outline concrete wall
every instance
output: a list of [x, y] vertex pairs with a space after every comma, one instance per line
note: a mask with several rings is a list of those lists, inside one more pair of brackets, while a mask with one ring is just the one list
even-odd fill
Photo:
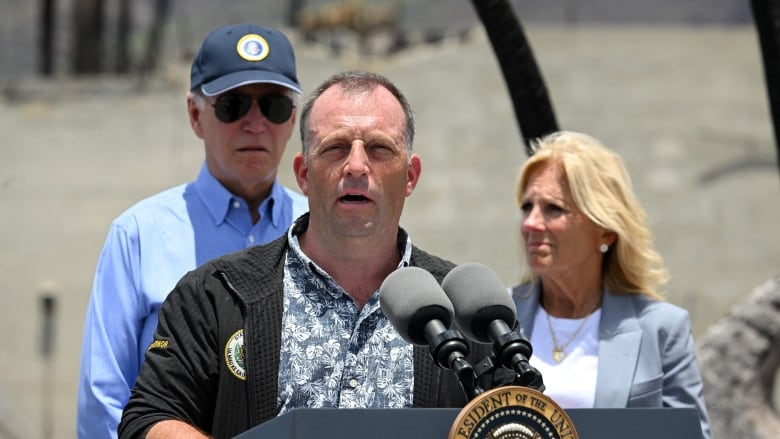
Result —
[[[668, 300], [690, 309], [697, 335], [754, 288], [778, 272], [780, 265], [780, 186], [758, 50], [752, 27], [608, 27], [553, 28], [532, 26], [526, 29], [549, 86], [561, 127], [591, 133], [619, 152], [625, 160], [673, 278], [668, 291]], [[135, 79], [43, 82], [32, 80], [16, 81], [0, 102], [0, 131], [3, 137], [0, 170], [0, 353], [0, 424], [20, 438], [39, 438], [52, 426], [54, 438], [74, 438], [76, 383], [83, 319], [95, 265], [110, 221], [133, 202], [167, 187], [193, 179], [202, 159], [202, 148], [187, 124], [184, 101], [189, 66], [172, 58], [164, 71], [140, 89]], [[298, 52], [300, 76], [307, 91], [335, 71], [353, 68], [373, 69], [394, 79], [407, 94], [418, 115], [417, 152], [421, 153], [424, 169], [420, 185], [409, 200], [402, 221], [417, 245], [458, 262], [477, 261], [493, 267], [507, 284], [515, 283], [521, 262], [518, 251], [518, 216], [513, 203], [514, 178], [525, 157], [503, 81], [490, 47], [480, 30], [469, 41], [423, 47], [392, 58], [333, 57], [327, 50], [306, 44], [291, 33]], [[54, 356], [47, 364], [40, 355], [41, 320], [40, 297], [47, 292], [59, 298]], [[296, 137], [287, 151], [280, 178], [292, 186], [290, 157], [301, 145]]]

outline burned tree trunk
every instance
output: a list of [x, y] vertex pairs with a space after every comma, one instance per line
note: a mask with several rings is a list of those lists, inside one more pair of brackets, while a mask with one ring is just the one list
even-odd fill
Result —
[[171, 0], [155, 0], [154, 5], [154, 13], [153, 20], [147, 42], [145, 55], [140, 68], [141, 72], [145, 74], [155, 71], [158, 65], [160, 54], [162, 53], [163, 33], [167, 22], [171, 7]]
[[780, 437], [780, 421], [772, 403], [772, 393], [775, 386], [775, 376], [780, 365], [780, 275], [761, 285], [741, 304], [737, 306], [724, 318], [709, 328], [699, 342], [699, 359], [704, 385], [704, 395], [711, 421], [712, 432], [714, 438], [775, 439]]
[[39, 64], [39, 72], [45, 76], [51, 76], [54, 72], [54, 48], [53, 43], [54, 39], [56, 18], [55, 16], [56, 9], [54, 0], [41, 0], [40, 28], [40, 41]]
[[73, 21], [74, 43], [72, 55], [72, 66], [74, 74], [89, 74], [102, 72], [103, 66], [103, 42], [104, 0], [75, 0], [73, 7]]
[[777, 152], [778, 166], [780, 166], [780, 0], [751, 0], [751, 5], [760, 46], [770, 111], [775, 138], [775, 145]]
[[290, 5], [288, 11], [287, 21], [287, 25], [291, 27], [296, 27], [298, 24], [298, 18], [304, 9], [305, 4], [305, 0], [290, 0]]
[[132, 26], [132, 0], [120, 0], [117, 21], [117, 29], [115, 59], [116, 59], [115, 72], [121, 74], [130, 72], [131, 62], [129, 43], [130, 34]]
[[526, 146], [527, 155], [532, 154], [531, 145], [534, 140], [559, 129], [552, 103], [544, 80], [533, 53], [532, 49], [521, 24], [508, 0], [471, 0], [473, 5], [487, 33], [503, 74], [515, 112], [517, 123]]

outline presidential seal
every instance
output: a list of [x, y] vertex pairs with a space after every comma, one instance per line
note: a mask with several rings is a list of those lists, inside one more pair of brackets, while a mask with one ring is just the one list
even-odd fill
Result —
[[246, 379], [245, 359], [244, 338], [243, 328], [232, 334], [228, 340], [225, 347], [225, 357], [226, 365], [233, 375], [242, 380]]
[[256, 34], [249, 34], [242, 37], [238, 42], [236, 46], [236, 50], [240, 57], [248, 61], [260, 61], [266, 58], [270, 51], [268, 42], [261, 36]]
[[549, 397], [534, 389], [517, 386], [507, 386], [490, 390], [479, 395], [466, 405], [457, 416], [451, 428], [448, 439], [580, 439], [571, 420], [561, 407]]

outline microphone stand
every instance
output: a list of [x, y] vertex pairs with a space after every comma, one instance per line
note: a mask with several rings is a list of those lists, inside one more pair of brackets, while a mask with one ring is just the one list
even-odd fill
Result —
[[521, 333], [509, 329], [505, 322], [499, 319], [490, 323], [488, 327], [489, 338], [493, 341], [493, 355], [486, 358], [477, 367], [479, 377], [492, 372], [499, 366], [515, 372], [516, 376], [512, 384], [536, 389], [542, 393], [545, 389], [542, 376], [537, 369], [530, 365], [529, 360], [532, 354], [532, 347], [530, 343]]
[[465, 338], [461, 332], [456, 330], [448, 330], [439, 320], [431, 320], [425, 327], [425, 334], [429, 344], [430, 353], [435, 363], [440, 367], [452, 370], [456, 375], [469, 401], [485, 391], [477, 385], [477, 375], [473, 367], [466, 358], [470, 350]]

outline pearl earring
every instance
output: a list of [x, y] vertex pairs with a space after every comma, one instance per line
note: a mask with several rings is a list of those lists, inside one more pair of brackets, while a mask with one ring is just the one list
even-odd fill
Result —
[[599, 249], [602, 253], [606, 253], [608, 251], [609, 247], [606, 243], [602, 243]]

